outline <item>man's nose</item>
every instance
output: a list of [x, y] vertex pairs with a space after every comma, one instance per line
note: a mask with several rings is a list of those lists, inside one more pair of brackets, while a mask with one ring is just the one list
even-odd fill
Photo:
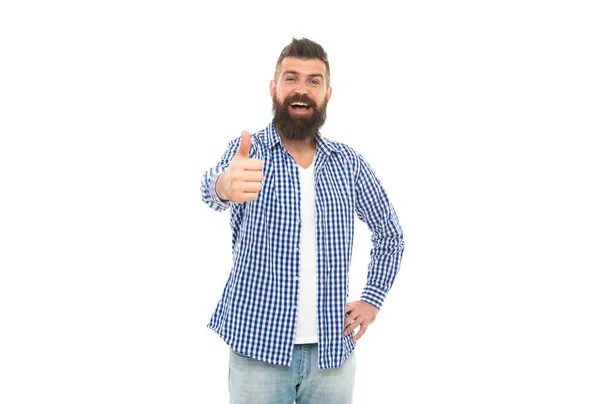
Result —
[[304, 95], [308, 94], [308, 90], [304, 87], [303, 86], [299, 86], [295, 88], [295, 93], [302, 95]]

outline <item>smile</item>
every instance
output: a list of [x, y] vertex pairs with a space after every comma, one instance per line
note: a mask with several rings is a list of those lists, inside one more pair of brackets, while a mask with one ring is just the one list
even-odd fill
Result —
[[305, 103], [299, 102], [294, 102], [289, 104], [292, 110], [296, 113], [303, 114], [307, 113], [312, 109], [311, 106]]

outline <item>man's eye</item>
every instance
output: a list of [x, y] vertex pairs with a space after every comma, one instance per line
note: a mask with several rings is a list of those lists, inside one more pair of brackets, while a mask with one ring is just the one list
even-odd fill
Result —
[[290, 77], [286, 78], [286, 81], [295, 81], [295, 78], [293, 77]]
[[311, 80], [311, 84], [315, 85], [319, 85], [320, 83], [320, 81], [315, 79], [313, 80]]

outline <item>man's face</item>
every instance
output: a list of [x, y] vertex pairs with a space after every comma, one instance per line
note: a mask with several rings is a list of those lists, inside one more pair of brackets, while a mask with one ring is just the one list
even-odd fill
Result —
[[331, 88], [326, 85], [326, 65], [318, 59], [311, 59], [305, 60], [293, 57], [283, 58], [275, 80], [271, 81], [271, 94], [273, 101], [273, 110], [275, 121], [275, 126], [282, 136], [292, 140], [303, 140], [313, 137], [324, 123], [326, 118], [326, 107], [331, 94]]

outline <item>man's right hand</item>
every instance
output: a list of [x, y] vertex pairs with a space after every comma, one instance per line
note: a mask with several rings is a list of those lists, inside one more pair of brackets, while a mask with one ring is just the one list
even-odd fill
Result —
[[249, 152], [251, 141], [250, 135], [247, 131], [243, 131], [239, 148], [232, 160], [227, 170], [219, 176], [216, 185], [217, 194], [220, 199], [230, 201], [236, 203], [241, 203], [254, 200], [258, 198], [258, 193], [261, 189], [264, 176], [262, 172], [263, 164], [262, 160], [253, 158], [249, 158]]

